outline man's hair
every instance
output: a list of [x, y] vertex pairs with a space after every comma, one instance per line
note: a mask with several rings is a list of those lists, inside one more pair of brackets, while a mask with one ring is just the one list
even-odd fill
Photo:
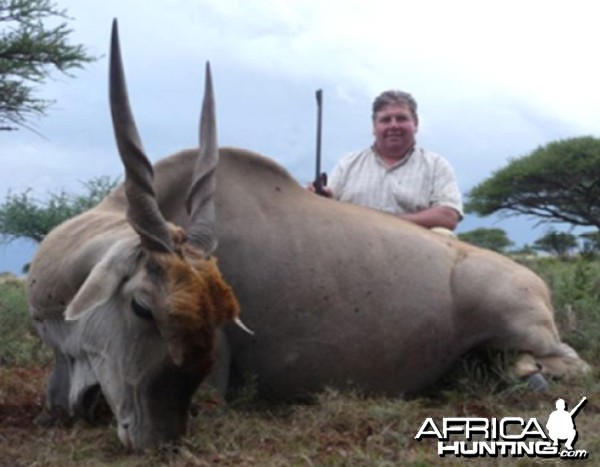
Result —
[[417, 120], [417, 102], [410, 93], [398, 90], [389, 90], [383, 92], [374, 99], [372, 106], [372, 118], [375, 119], [376, 113], [386, 106], [397, 104], [404, 104], [408, 106], [414, 119]]

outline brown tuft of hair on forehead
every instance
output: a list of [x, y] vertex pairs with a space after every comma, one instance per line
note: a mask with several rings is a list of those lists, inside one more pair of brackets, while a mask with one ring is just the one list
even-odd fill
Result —
[[204, 252], [188, 244], [182, 244], [180, 254], [161, 255], [161, 260], [167, 279], [169, 293], [167, 334], [170, 348], [175, 350], [180, 361], [187, 361], [187, 357], [202, 352], [207, 352], [206, 356], [212, 360], [215, 340], [215, 331], [218, 326], [239, 316], [240, 310], [239, 304], [231, 288], [224, 280], [213, 257], [207, 258]]
[[182, 249], [182, 257], [171, 255], [167, 262], [165, 270], [167, 274], [170, 294], [170, 316], [186, 321], [188, 326], [196, 328], [206, 325], [215, 326], [235, 318], [239, 315], [239, 305], [230, 286], [226, 284], [217, 266], [216, 259], [212, 257], [206, 258], [203, 252], [185, 243]]

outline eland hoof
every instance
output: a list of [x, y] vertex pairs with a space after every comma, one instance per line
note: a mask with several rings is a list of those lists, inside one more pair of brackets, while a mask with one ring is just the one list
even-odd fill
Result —
[[528, 385], [532, 390], [540, 392], [545, 391], [549, 389], [549, 384], [546, 378], [542, 374], [538, 372], [530, 375], [527, 378]]

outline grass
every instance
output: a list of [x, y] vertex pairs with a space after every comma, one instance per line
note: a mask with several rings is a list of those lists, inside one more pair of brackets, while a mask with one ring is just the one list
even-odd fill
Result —
[[[558, 397], [565, 398], [571, 408], [584, 394], [589, 400], [575, 420], [579, 435], [576, 447], [590, 452], [588, 461], [577, 460], [577, 465], [597, 465], [600, 454], [600, 384], [596, 374], [573, 381], [553, 381], [548, 393], [531, 392], [523, 382], [510, 378], [505, 370], [512, 356], [506, 353], [482, 352], [465, 357], [433, 388], [426, 393], [408, 400], [368, 397], [353, 392], [345, 393], [329, 390], [320, 394], [312, 404], [267, 405], [253, 400], [251, 387], [229, 406], [216, 405], [207, 392], [200, 391], [196, 394], [188, 435], [178, 448], [166, 448], [141, 455], [127, 454], [120, 445], [113, 424], [92, 427], [79, 422], [73, 426], [44, 429], [34, 426], [33, 419], [42, 404], [48, 354], [43, 353], [33, 336], [25, 311], [22, 285], [3, 283], [0, 287], [0, 324], [3, 328], [0, 351], [0, 465], [26, 466], [209, 466], [382, 466], [489, 465], [562, 465], [564, 461], [555, 460], [500, 458], [470, 459], [438, 456], [435, 439], [417, 441], [413, 438], [427, 416], [440, 421], [443, 417], [458, 416], [537, 418], [543, 426]], [[553, 288], [558, 320], [563, 337], [590, 363], [597, 368], [600, 360], [600, 313], [598, 309], [600, 289], [600, 265], [593, 261], [577, 261], [565, 262], [545, 259], [528, 265], [537, 271]]]
[[553, 292], [553, 299], [557, 322], [559, 326], [563, 340], [575, 348], [585, 360], [597, 364], [600, 360], [600, 260], [579, 258], [566, 261], [562, 261], [555, 258], [542, 258], [525, 264], [539, 274], [550, 287]]
[[0, 365], [12, 366], [38, 364], [42, 364], [48, 361], [50, 353], [37, 336], [28, 315], [25, 288], [25, 282], [10, 276], [1, 276], [0, 281], [0, 328], [2, 332], [0, 340]]
[[[11, 442], [0, 442], [0, 459], [10, 459], [12, 465], [69, 466], [105, 465], [126, 466], [250, 465], [289, 466], [344, 466], [402, 465], [417, 466], [440, 465], [433, 440], [415, 441], [414, 436], [426, 417], [463, 416], [501, 417], [505, 416], [536, 417], [544, 424], [557, 396], [572, 401], [578, 399], [583, 386], [577, 388], [557, 383], [549, 393], [535, 394], [523, 387], [509, 389], [493, 394], [482, 391], [475, 384], [467, 394], [455, 389], [446, 389], [441, 397], [422, 397], [406, 401], [382, 398], [366, 398], [354, 393], [341, 394], [331, 390], [321, 393], [313, 405], [268, 406], [255, 404], [233, 409], [224, 407], [211, 411], [202, 411], [192, 419], [189, 434], [179, 449], [162, 449], [138, 457], [124, 453], [112, 428], [79, 425], [69, 428], [56, 428], [45, 430], [35, 428], [7, 430], [2, 436]], [[585, 392], [591, 400], [576, 420], [580, 436], [577, 448], [587, 450], [593, 456], [600, 451], [600, 408], [597, 403], [600, 390], [595, 382], [588, 382]], [[508, 462], [514, 465], [532, 465], [531, 460], [491, 459], [472, 460], [474, 465], [497, 465]], [[446, 458], [443, 465], [459, 466], [465, 463], [465, 459]]]

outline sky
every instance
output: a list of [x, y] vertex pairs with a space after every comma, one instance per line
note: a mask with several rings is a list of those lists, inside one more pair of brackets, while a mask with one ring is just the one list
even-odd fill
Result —
[[[83, 182], [102, 175], [120, 177], [122, 170], [115, 146], [108, 106], [107, 61], [111, 22], [117, 17], [131, 103], [147, 154], [153, 162], [178, 150], [198, 145], [197, 134], [205, 61], [211, 61], [216, 96], [219, 144], [253, 150], [278, 161], [303, 185], [314, 177], [316, 121], [315, 90], [324, 90], [322, 168], [330, 172], [339, 157], [372, 144], [370, 115], [372, 99], [384, 89], [401, 89], [412, 93], [419, 103], [419, 145], [444, 156], [454, 168], [463, 194], [517, 157], [523, 156], [552, 141], [587, 135], [600, 136], [600, 68], [598, 61], [600, 3], [593, 0], [412, 1], [358, 0], [174, 0], [154, 3], [146, 0], [54, 0], [71, 16], [72, 42], [83, 44], [98, 61], [74, 72], [72, 79], [56, 73], [39, 90], [39, 96], [57, 101], [45, 117], [31, 122], [35, 131], [0, 132], [0, 197], [30, 189], [41, 199], [50, 191], [82, 192]], [[459, 232], [481, 227], [503, 228], [517, 246], [532, 242], [548, 228], [526, 218], [476, 217], [468, 214], [459, 226]], [[18, 273], [36, 249], [34, 244], [21, 241], [0, 246], [0, 270]]]

